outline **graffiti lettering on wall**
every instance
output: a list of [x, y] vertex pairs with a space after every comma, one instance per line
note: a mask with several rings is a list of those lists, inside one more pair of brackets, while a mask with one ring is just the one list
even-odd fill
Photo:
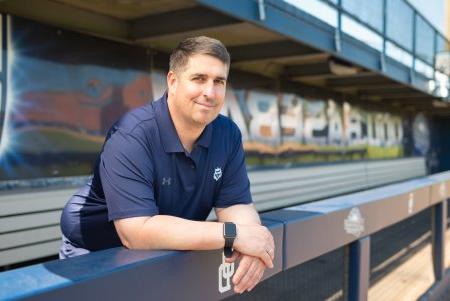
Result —
[[[385, 113], [364, 112], [346, 103], [339, 105], [332, 100], [325, 101], [307, 100], [297, 95], [281, 93], [277, 95], [256, 91], [235, 91], [229, 88], [222, 114], [229, 116], [237, 123], [243, 134], [243, 141], [258, 141], [269, 145], [276, 146], [288, 142], [313, 145], [364, 145], [389, 146], [401, 144], [403, 136], [401, 117]], [[281, 97], [281, 106], [277, 105]]]
[[401, 117], [379, 112], [367, 112], [345, 103], [341, 105], [332, 100], [308, 100], [297, 95], [282, 93], [275, 94], [249, 90], [245, 91], [235, 91], [229, 88], [225, 107], [222, 112], [233, 119], [242, 130], [245, 150], [250, 153], [261, 153], [282, 155], [315, 154], [320, 158], [320, 154], [343, 154], [354, 155], [359, 154], [358, 158], [367, 157], [397, 157], [402, 155], [403, 126]]

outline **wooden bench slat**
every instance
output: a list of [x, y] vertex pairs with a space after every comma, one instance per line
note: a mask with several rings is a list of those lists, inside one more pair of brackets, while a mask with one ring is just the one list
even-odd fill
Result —
[[57, 224], [60, 222], [61, 210], [56, 210], [58, 211], [53, 211], [40, 213], [36, 213], [23, 215], [0, 218], [0, 233], [5, 233], [5, 232], [21, 230], [39, 227]]
[[61, 231], [59, 225], [54, 225], [56, 226], [52, 226], [35, 229], [28, 230], [10, 233], [4, 234], [0, 234], [0, 250], [36, 243], [42, 241], [46, 241], [61, 238]]
[[77, 189], [67, 189], [63, 190], [54, 190], [42, 192], [34, 192], [20, 193], [0, 196], [0, 216], [3, 216], [17, 214], [21, 214], [29, 212], [43, 211], [63, 208], [68, 199], [73, 195]]
[[16, 263], [29, 260], [45, 257], [58, 254], [61, 243], [61, 239], [59, 239], [54, 241], [46, 242], [39, 244], [6, 250], [4, 251], [0, 251], [0, 266]]

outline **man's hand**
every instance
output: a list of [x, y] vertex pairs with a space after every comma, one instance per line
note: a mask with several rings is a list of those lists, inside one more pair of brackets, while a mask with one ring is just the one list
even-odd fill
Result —
[[216, 208], [216, 214], [220, 222], [228, 221], [233, 222], [237, 225], [237, 236], [233, 244], [234, 252], [232, 258], [226, 258], [225, 261], [230, 263], [240, 259], [239, 267], [233, 277], [234, 291], [240, 293], [252, 290], [258, 284], [262, 277], [266, 267], [273, 268], [273, 263], [275, 252], [274, 240], [272, 235], [266, 227], [262, 226], [259, 216], [253, 204], [247, 205], [236, 205], [225, 208]]
[[233, 247], [236, 251], [238, 251], [244, 255], [249, 255], [261, 259], [264, 264], [269, 268], [273, 268], [273, 262], [275, 251], [274, 240], [272, 235], [269, 230], [265, 227], [260, 225], [243, 225], [239, 224], [241, 225], [237, 225], [237, 236], [234, 242]]
[[232, 258], [226, 258], [226, 262], [230, 263], [240, 259], [239, 266], [236, 272], [233, 277], [232, 281], [234, 285], [234, 291], [237, 293], [242, 293], [245, 291], [250, 291], [258, 284], [262, 277], [264, 273], [266, 267], [264, 263], [259, 258], [247, 255], [243, 255], [234, 250]]

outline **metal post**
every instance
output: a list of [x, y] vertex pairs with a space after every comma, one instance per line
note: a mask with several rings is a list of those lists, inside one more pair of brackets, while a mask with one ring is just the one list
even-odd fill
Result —
[[348, 301], [366, 301], [368, 298], [368, 294], [370, 271], [370, 236], [357, 240], [349, 245], [349, 257], [348, 294]]
[[439, 203], [432, 207], [432, 256], [435, 279], [437, 282], [443, 278], [445, 271], [445, 236], [447, 220], [447, 200], [443, 200], [445, 201]]
[[382, 51], [380, 59], [381, 71], [386, 71], [386, 64], [385, 60], [386, 52], [386, 42], [387, 18], [387, 14], [386, 10], [387, 6], [387, 0], [383, 0], [383, 25], [382, 32], [383, 36], [383, 40]]
[[433, 92], [432, 90], [432, 93], [434, 96], [437, 90], [436, 71], [436, 63], [438, 48], [437, 46], [438, 42], [438, 33], [436, 29], [434, 31], [434, 39], [433, 43], [434, 43], [433, 47], [434, 51], [433, 56], [433, 80], [435, 84], [435, 88]]
[[410, 70], [410, 83], [414, 83], [414, 79], [416, 55], [416, 45], [417, 25], [417, 20], [416, 22], [417, 17], [417, 13], [414, 9], [413, 16], [413, 28], [412, 47], [412, 53], [413, 57], [412, 66]]
[[338, 14], [337, 25], [335, 32], [335, 47], [337, 52], [341, 52], [341, 34], [342, 16], [342, 11], [341, 13], [342, 8], [341, 3], [342, 5], [342, 0], [338, 0], [337, 3], [337, 10]]

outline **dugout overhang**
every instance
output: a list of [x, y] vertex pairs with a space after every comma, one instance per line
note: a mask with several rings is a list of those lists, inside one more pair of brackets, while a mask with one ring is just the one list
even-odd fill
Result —
[[2, 0], [0, 4], [0, 11], [55, 26], [64, 30], [72, 30], [121, 42], [140, 45], [151, 50], [155, 67], [167, 68], [168, 53], [182, 37], [202, 34], [218, 38], [226, 44], [232, 56], [232, 64], [230, 80], [234, 86], [245, 86], [296, 92], [306, 96], [321, 98], [331, 98], [339, 102], [346, 101], [367, 107], [395, 112], [423, 112], [433, 115], [450, 116], [450, 99], [433, 92], [433, 82], [423, 74], [379, 52], [356, 38], [341, 32], [337, 41], [335, 28], [299, 9], [282, 1], [228, 0], [159, 0], [155, 1], [135, 0]]

